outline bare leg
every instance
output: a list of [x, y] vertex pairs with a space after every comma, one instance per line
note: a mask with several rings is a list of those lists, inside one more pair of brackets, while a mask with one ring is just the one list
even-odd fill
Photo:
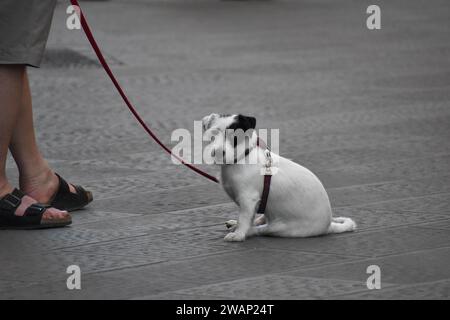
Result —
[[8, 148], [14, 127], [17, 121], [19, 111], [18, 102], [21, 98], [23, 80], [22, 82], [23, 71], [25, 67], [21, 66], [8, 66], [0, 65], [0, 145], [0, 197], [11, 192], [13, 188], [9, 183], [6, 176], [6, 163]]
[[[0, 197], [11, 192], [13, 188], [6, 178], [6, 160], [8, 147], [12, 142], [14, 134], [21, 119], [22, 114], [21, 110], [24, 92], [24, 84], [26, 80], [26, 68], [22, 65], [0, 65], [0, 155]], [[67, 212], [58, 210], [54, 208], [50, 208], [44, 213], [44, 218], [63, 218], [67, 216]], [[22, 215], [27, 207], [33, 203], [38, 202], [30, 196], [26, 196], [22, 199], [22, 203], [16, 211], [16, 215]], [[23, 148], [29, 147], [24, 144]], [[32, 127], [27, 130], [33, 130]]]
[[[41, 203], [48, 203], [58, 188], [58, 179], [49, 166], [47, 162], [42, 156], [37, 145], [34, 130], [31, 94], [29, 85], [28, 77], [25, 70], [22, 82], [23, 92], [21, 99], [20, 112], [15, 126], [13, 130], [10, 145], [11, 152], [18, 166], [20, 175], [20, 188], [26, 193]], [[75, 189], [70, 185], [71, 191], [75, 193]]]

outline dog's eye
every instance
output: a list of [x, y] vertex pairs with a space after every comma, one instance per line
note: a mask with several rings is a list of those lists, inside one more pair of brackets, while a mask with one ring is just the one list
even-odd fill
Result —
[[213, 135], [218, 135], [220, 132], [220, 130], [216, 128], [213, 128], [212, 127], [211, 132]]

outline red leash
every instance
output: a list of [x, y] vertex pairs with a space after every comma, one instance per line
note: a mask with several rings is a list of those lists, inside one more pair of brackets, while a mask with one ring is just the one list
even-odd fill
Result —
[[85, 33], [87, 38], [96, 54], [101, 64], [121, 96], [129, 110], [134, 116], [147, 133], [152, 137], [154, 141], [168, 153], [174, 157], [184, 165], [197, 173], [210, 180], [217, 183], [219, 182], [215, 177], [205, 172], [193, 165], [185, 162], [185, 161], [173, 153], [156, 135], [146, 124], [137, 112], [127, 97], [114, 75], [104, 57], [94, 37], [79, 5], [77, 0], [70, 0], [71, 4], [80, 8], [80, 18], [82, 27]]
[[[116, 88], [130, 111], [144, 129], [153, 139], [161, 147], [168, 153], [174, 157], [187, 167], [206, 178], [214, 182], [219, 183], [219, 181], [213, 176], [205, 172], [193, 165], [186, 162], [178, 156], [173, 154], [171, 150], [165, 145], [163, 143], [146, 124], [137, 112], [127, 97], [114, 75], [104, 57], [94, 37], [79, 5], [77, 0], [70, 0], [71, 4], [78, 7], [80, 10], [80, 16], [81, 24], [86, 36], [97, 56], [101, 64]], [[271, 174], [265, 174], [263, 191], [260, 203], [257, 212], [263, 214], [264, 214], [266, 207], [269, 194], [271, 179]], [[258, 146], [263, 143], [258, 139]], [[268, 148], [267, 147], [264, 143], [264, 148]]]

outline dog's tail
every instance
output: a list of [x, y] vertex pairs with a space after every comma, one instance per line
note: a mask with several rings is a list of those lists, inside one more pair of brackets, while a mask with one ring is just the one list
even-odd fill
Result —
[[328, 229], [328, 233], [340, 233], [353, 231], [355, 230], [357, 226], [355, 222], [350, 218], [342, 217], [334, 217], [336, 218], [332, 218], [332, 221]]

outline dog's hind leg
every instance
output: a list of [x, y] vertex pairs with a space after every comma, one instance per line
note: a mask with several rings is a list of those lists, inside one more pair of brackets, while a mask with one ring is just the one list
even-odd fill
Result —
[[258, 214], [254, 221], [254, 226], [258, 226], [266, 224], [266, 216], [263, 214]]
[[[258, 215], [254, 220], [254, 226], [257, 226], [266, 224], [266, 218], [264, 214], [258, 214]], [[226, 228], [231, 231], [234, 231], [237, 226], [238, 221], [233, 219], [232, 219], [225, 222]]]
[[286, 225], [278, 223], [273, 223], [269, 224], [265, 224], [253, 226], [248, 233], [248, 237], [253, 236], [286, 236], [287, 232], [288, 232], [287, 227]]
[[264, 225], [253, 226], [249, 231], [247, 235], [248, 237], [257, 236], [266, 236], [270, 234], [270, 228], [268, 224], [262, 224]]

